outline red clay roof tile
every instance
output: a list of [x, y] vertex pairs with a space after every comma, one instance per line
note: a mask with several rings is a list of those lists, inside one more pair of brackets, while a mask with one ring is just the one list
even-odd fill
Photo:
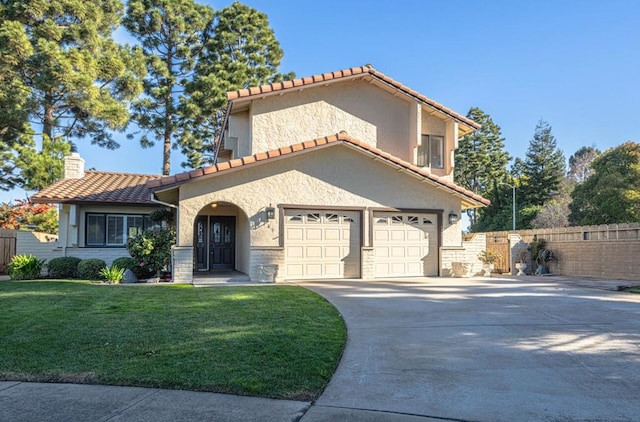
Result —
[[[341, 142], [364, 151], [376, 157], [384, 159], [404, 169], [433, 182], [436, 185], [454, 192], [459, 195], [482, 205], [489, 205], [490, 201], [476, 194], [457, 185], [449, 180], [433, 175], [429, 170], [421, 168], [350, 136], [345, 133], [339, 133], [285, 147], [265, 153], [260, 153], [234, 160], [203, 168], [202, 174], [207, 175], [222, 172], [228, 169], [238, 167], [238, 162], [242, 165], [257, 165], [259, 161], [264, 161], [269, 159], [301, 152], [319, 147], [323, 145], [332, 144]], [[180, 175], [163, 177], [159, 180], [150, 181], [147, 187], [154, 189], [162, 187], [171, 187], [186, 181], [186, 179], [196, 179], [201, 176], [192, 177], [192, 172], [187, 172]]]
[[480, 125], [474, 121], [427, 97], [380, 72], [369, 66], [361, 66], [308, 77], [298, 78], [291, 81], [285, 81], [251, 88], [228, 92], [226, 97], [230, 101], [262, 94], [285, 90], [290, 88], [320, 83], [345, 77], [360, 75], [367, 75], [381, 81], [421, 102], [426, 104], [444, 113], [458, 121], [474, 129], [479, 129]]
[[[63, 179], [51, 185], [32, 196], [32, 200], [37, 203], [98, 203], [113, 204], [117, 203], [139, 205], [156, 205], [150, 200], [151, 195], [150, 187], [161, 186], [160, 175], [150, 175], [110, 172], [86, 171], [84, 177], [80, 179]], [[150, 183], [148, 188], [147, 183]]]

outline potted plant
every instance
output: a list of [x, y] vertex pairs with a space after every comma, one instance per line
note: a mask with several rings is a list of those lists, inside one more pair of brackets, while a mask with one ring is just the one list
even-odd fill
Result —
[[516, 254], [516, 260], [515, 267], [518, 271], [517, 275], [522, 276], [520, 275], [525, 275], [524, 270], [526, 270], [528, 266], [529, 257], [529, 253], [527, 249], [519, 249]]
[[497, 252], [484, 250], [486, 251], [482, 251], [478, 257], [483, 264], [483, 275], [490, 276], [491, 272], [495, 269], [495, 264], [498, 260], [502, 258], [501, 254]]
[[535, 274], [538, 275], [550, 274], [548, 263], [557, 260], [553, 253], [551, 249], [547, 248], [547, 243], [545, 239], [535, 239], [531, 244], [531, 251], [532, 259], [536, 262], [537, 266], [535, 270]]

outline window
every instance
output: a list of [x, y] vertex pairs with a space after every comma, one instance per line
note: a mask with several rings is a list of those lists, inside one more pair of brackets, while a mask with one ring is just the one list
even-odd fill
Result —
[[143, 215], [105, 214], [89, 213], [86, 217], [86, 246], [124, 246], [129, 238], [139, 233], [145, 228], [149, 228], [156, 225], [147, 216]]
[[444, 136], [428, 135], [422, 135], [422, 144], [418, 148], [417, 166], [421, 167], [444, 168]]

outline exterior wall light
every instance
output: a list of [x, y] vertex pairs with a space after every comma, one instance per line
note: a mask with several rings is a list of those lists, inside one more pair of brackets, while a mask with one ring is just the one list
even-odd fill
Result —
[[459, 215], [452, 211], [451, 211], [448, 216], [448, 223], [452, 225], [457, 223], [459, 219]]
[[265, 208], [266, 216], [268, 220], [272, 220], [275, 219], [275, 208], [274, 208], [270, 206]]

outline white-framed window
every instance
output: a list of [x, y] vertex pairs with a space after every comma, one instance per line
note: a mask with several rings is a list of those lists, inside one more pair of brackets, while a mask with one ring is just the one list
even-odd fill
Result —
[[144, 229], [158, 225], [151, 221], [148, 215], [134, 215], [118, 214], [96, 213], [87, 213], [86, 218], [86, 222], [85, 245], [91, 247], [107, 246], [114, 247], [121, 247], [125, 245], [129, 237], [136, 235]]
[[417, 165], [421, 167], [444, 168], [444, 136], [434, 135], [422, 135], [422, 144], [418, 146], [417, 157]]

